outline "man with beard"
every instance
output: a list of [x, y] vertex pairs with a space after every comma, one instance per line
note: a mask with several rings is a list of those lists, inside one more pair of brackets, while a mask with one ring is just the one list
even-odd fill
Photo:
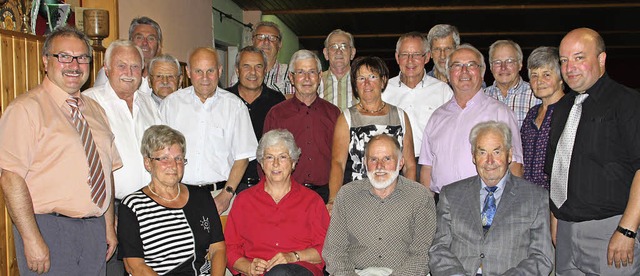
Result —
[[473, 163], [478, 174], [446, 186], [441, 191], [438, 207], [438, 226], [433, 245], [429, 251], [431, 274], [435, 276], [442, 275], [549, 275], [553, 266], [554, 255], [550, 232], [550, 215], [547, 190], [509, 173], [509, 164], [512, 160], [511, 128], [503, 122], [485, 121], [474, 126], [469, 135]]
[[[162, 35], [162, 31], [158, 23], [149, 17], [144, 16], [135, 18], [131, 21], [129, 29], [129, 40], [142, 50], [143, 54], [144, 67], [142, 71], [142, 81], [139, 90], [143, 93], [150, 95], [152, 90], [148, 81], [149, 71], [149, 62], [156, 56], [161, 54], [162, 50], [162, 43], [163, 39]], [[105, 68], [101, 68], [97, 75], [94, 83], [94, 87], [99, 87], [108, 82], [107, 76], [105, 73]]]
[[368, 178], [355, 181], [343, 186], [336, 197], [322, 255], [327, 265], [326, 270], [333, 275], [425, 275], [429, 272], [428, 265], [428, 251], [435, 232], [436, 224], [435, 204], [427, 189], [418, 183], [398, 175], [404, 163], [401, 148], [397, 140], [385, 134], [372, 137], [365, 147], [365, 162]]
[[183, 78], [179, 61], [174, 57], [168, 54], [164, 54], [155, 57], [150, 61], [148, 70], [149, 74], [149, 86], [152, 88], [152, 92], [151, 96], [158, 107], [163, 99], [170, 94], [176, 91], [181, 87]]

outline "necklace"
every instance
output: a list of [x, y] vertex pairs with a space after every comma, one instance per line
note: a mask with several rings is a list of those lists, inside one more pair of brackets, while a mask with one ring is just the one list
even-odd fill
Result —
[[362, 102], [359, 102], [359, 106], [360, 106], [362, 110], [368, 113], [377, 113], [381, 111], [385, 108], [386, 104], [384, 101], [382, 105], [378, 110], [369, 110], [365, 108], [362, 104]]
[[180, 195], [181, 190], [180, 188], [180, 184], [178, 184], [178, 192], [176, 196], [172, 199], [167, 199], [161, 196], [155, 192], [153, 190], [150, 185], [151, 183], [150, 184], [149, 182], [148, 187], [152, 194], [156, 196], [165, 201], [170, 202], [175, 201]]

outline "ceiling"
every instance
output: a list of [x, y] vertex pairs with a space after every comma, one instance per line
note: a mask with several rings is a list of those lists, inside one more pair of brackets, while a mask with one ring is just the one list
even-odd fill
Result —
[[[509, 0], [395, 0], [233, 0], [242, 10], [261, 10], [263, 15], [275, 15], [289, 27], [298, 37], [302, 48], [322, 51], [325, 36], [334, 29], [339, 28], [352, 33], [354, 37], [358, 56], [367, 55], [375, 55], [385, 59], [390, 66], [391, 71], [398, 73], [394, 58], [395, 46], [399, 35], [412, 31], [427, 32], [433, 25], [443, 23], [455, 25], [460, 32], [462, 42], [472, 44], [487, 56], [488, 48], [494, 41], [501, 39], [512, 39], [522, 47], [525, 57], [535, 48], [541, 46], [557, 46], [565, 33], [577, 27], [591, 27], [602, 35], [606, 42], [608, 58], [608, 72], [610, 63], [633, 60], [640, 63], [640, 1], [620, 0], [580, 0], [576, 1], [560, 0], [543, 0], [531, 1]], [[622, 62], [618, 63], [618, 71], [622, 71]]]

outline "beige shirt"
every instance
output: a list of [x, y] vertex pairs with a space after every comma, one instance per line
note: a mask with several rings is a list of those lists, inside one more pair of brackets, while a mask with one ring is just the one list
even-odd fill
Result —
[[[108, 207], [107, 203], [102, 209], [92, 202], [88, 181], [89, 169], [83, 145], [79, 134], [71, 123], [70, 108], [66, 101], [71, 96], [45, 77], [42, 84], [13, 100], [0, 119], [0, 168], [13, 172], [24, 178], [28, 187], [36, 214], [57, 213], [71, 217], [79, 217], [102, 216]], [[104, 110], [94, 100], [82, 95], [80, 109], [89, 124], [101, 161], [107, 186], [107, 199], [113, 195], [111, 187], [111, 172], [122, 165]]]

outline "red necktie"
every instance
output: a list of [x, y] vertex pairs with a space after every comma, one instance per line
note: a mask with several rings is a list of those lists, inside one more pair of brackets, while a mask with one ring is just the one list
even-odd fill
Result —
[[106, 188], [104, 175], [99, 155], [88, 124], [79, 109], [80, 98], [76, 97], [71, 97], [65, 101], [68, 103], [71, 108], [71, 114], [72, 122], [81, 137], [85, 151], [89, 168], [89, 172], [88, 183], [91, 190], [91, 197], [93, 202], [98, 205], [101, 209], [106, 199]]

